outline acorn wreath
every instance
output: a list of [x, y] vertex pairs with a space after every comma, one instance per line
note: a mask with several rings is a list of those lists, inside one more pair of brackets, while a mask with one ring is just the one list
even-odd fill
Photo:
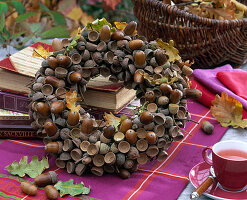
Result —
[[[122, 178], [128, 178], [137, 168], [137, 164], [144, 164], [149, 160], [157, 159], [159, 161], [166, 159], [168, 155], [166, 151], [173, 141], [180, 141], [183, 137], [183, 129], [190, 116], [187, 110], [187, 98], [199, 98], [202, 93], [198, 90], [189, 88], [189, 80], [187, 76], [193, 73], [188, 62], [182, 62], [176, 49], [171, 44], [166, 44], [159, 40], [149, 43], [143, 37], [136, 35], [136, 21], [128, 24], [116, 23], [117, 29], [103, 19], [95, 21], [82, 30], [78, 29], [77, 35], [71, 39], [65, 39], [61, 42], [55, 38], [53, 42], [54, 53], [43, 61], [40, 70], [36, 73], [35, 80], [31, 87], [30, 96], [31, 100], [30, 107], [30, 115], [33, 120], [32, 126], [38, 129], [37, 134], [43, 137], [47, 152], [56, 155], [56, 165], [60, 168], [65, 168], [68, 173], [75, 173], [80, 176], [89, 169], [95, 175], [102, 176], [104, 172], [117, 174]], [[106, 113], [103, 120], [96, 120], [79, 105], [86, 88], [88, 80], [100, 74], [114, 82], [123, 81], [126, 88], [132, 88], [136, 90], [136, 97], [140, 99], [142, 105], [137, 110], [137, 114], [130, 119], [125, 116], [119, 118]]]

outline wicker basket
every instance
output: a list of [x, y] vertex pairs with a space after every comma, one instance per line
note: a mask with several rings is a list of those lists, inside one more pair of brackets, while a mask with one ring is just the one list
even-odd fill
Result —
[[[179, 51], [181, 56], [184, 60], [195, 60], [195, 68], [208, 68], [227, 62], [232, 64], [235, 66], [239, 66], [246, 62], [247, 62], [247, 18], [240, 20], [217, 20], [199, 17], [199, 16], [186, 12], [174, 6], [169, 5], [157, 0], [132, 0], [134, 4], [134, 12], [139, 21], [139, 33], [144, 35], [150, 40], [155, 40], [156, 38], [160, 38], [164, 41], [174, 40], [175, 46]], [[247, 4], [247, 0], [241, 0], [242, 3]]]

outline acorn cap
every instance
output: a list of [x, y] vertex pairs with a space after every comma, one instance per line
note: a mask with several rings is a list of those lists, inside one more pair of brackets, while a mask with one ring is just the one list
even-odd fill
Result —
[[71, 162], [67, 162], [66, 167], [67, 172], [69, 173], [73, 173], [75, 169], [75, 163]]
[[139, 156], [139, 152], [136, 147], [130, 147], [130, 149], [127, 155], [128, 158], [134, 160], [138, 158]]
[[118, 144], [118, 148], [121, 153], [127, 153], [130, 149], [130, 144], [126, 141], [122, 141]]
[[71, 157], [69, 153], [67, 152], [62, 152], [59, 157], [61, 159], [59, 160], [67, 161], [71, 159]]
[[105, 154], [109, 152], [110, 148], [107, 144], [103, 143], [101, 143], [100, 146], [100, 151], [99, 149], [100, 154]]
[[151, 122], [151, 123], [144, 125], [144, 129], [147, 130], [151, 130], [149, 131], [153, 130], [154, 126], [155, 126], [154, 122]]
[[57, 67], [55, 70], [55, 76], [60, 79], [62, 79], [66, 77], [68, 73], [68, 70], [64, 68], [60, 67]]
[[105, 53], [104, 56], [104, 61], [108, 64], [113, 64], [114, 53], [110, 51], [109, 51]]
[[114, 164], [116, 161], [116, 155], [112, 152], [108, 152], [104, 157], [105, 164], [106, 163], [111, 165]]
[[116, 162], [118, 166], [120, 166], [124, 164], [126, 159], [124, 154], [122, 153], [117, 153], [116, 156]]
[[49, 171], [48, 174], [50, 175], [52, 184], [55, 184], [57, 181], [58, 177], [56, 173], [56, 172], [53, 171]]
[[73, 144], [71, 139], [66, 139], [65, 141], [64, 139], [63, 151], [71, 151], [73, 148]]
[[169, 104], [168, 108], [170, 113], [174, 115], [178, 112], [179, 108], [179, 105], [175, 104]]
[[90, 142], [88, 141], [82, 141], [82, 143], [80, 145], [80, 149], [83, 151], [87, 151], [87, 149], [90, 144]]
[[170, 128], [168, 132], [170, 136], [174, 138], [178, 135], [179, 129], [177, 126], [174, 126], [170, 127]]
[[157, 111], [158, 107], [157, 106], [155, 103], [151, 103], [147, 105], [147, 109], [148, 111], [153, 113]]
[[112, 165], [104, 165], [104, 168], [103, 168], [105, 172], [110, 173], [111, 173], [111, 174], [115, 172], [115, 167]]
[[90, 56], [90, 52], [86, 49], [82, 52], [81, 57], [82, 55], [82, 60], [85, 61], [89, 60]]
[[94, 175], [101, 176], [102, 176], [104, 172], [103, 168], [97, 167], [93, 167], [92, 166], [91, 171]]
[[101, 134], [100, 137], [100, 141], [104, 143], [110, 143], [111, 141], [111, 139], [107, 139], [104, 135], [105, 134]]
[[91, 144], [89, 145], [88, 145], [87, 149], [87, 153], [90, 155], [94, 155], [98, 153], [99, 149], [95, 144]]
[[97, 50], [97, 45], [90, 42], [87, 42], [86, 45], [85, 45], [87, 50], [91, 52], [93, 52]]
[[117, 142], [121, 142], [123, 139], [124, 141], [125, 135], [121, 132], [117, 132], [114, 136], [114, 141]]
[[164, 148], [166, 144], [166, 140], [163, 138], [159, 138], [157, 143], [157, 147], [160, 148]]
[[118, 47], [117, 46], [117, 42], [115, 41], [112, 41], [108, 42], [107, 46], [109, 50], [114, 51], [116, 51]]
[[97, 46], [97, 51], [102, 52], [103, 52], [107, 50], [107, 44], [103, 41], [101, 41]]
[[158, 124], [160, 125], [164, 124], [166, 120], [166, 116], [165, 115], [161, 113], [157, 113], [154, 117], [154, 121]]
[[71, 57], [71, 59], [74, 65], [75, 64], [79, 64], [81, 62], [82, 58], [82, 56], [78, 53], [74, 53]]
[[79, 138], [80, 137], [80, 133], [81, 133], [79, 128], [74, 128], [70, 131], [70, 135], [74, 138], [74, 137]]
[[148, 155], [147, 157], [146, 153], [142, 152], [144, 153], [140, 153], [139, 157], [137, 158], [137, 162], [142, 165], [146, 164], [148, 160]]
[[101, 67], [100, 69], [100, 73], [103, 77], [107, 77], [110, 76], [111, 72], [109, 68], [105, 67]]
[[37, 101], [44, 98], [44, 97], [43, 93], [39, 92], [35, 92], [37, 93], [34, 93], [32, 99], [33, 101]]
[[60, 99], [64, 99], [66, 96], [66, 92], [68, 91], [64, 88], [57, 88], [55, 92], [56, 97]]
[[161, 73], [163, 70], [164, 69], [160, 66], [158, 66], [154, 68], [154, 73], [157, 74], [161, 74]]
[[143, 128], [138, 128], [136, 131], [138, 138], [145, 138], [146, 137], [146, 133], [147, 133], [145, 129]]
[[89, 31], [88, 36], [89, 41], [94, 42], [96, 42], [99, 38], [100, 34], [96, 31], [92, 30], [93, 31]]
[[75, 173], [79, 176], [80, 176], [84, 173], [86, 169], [86, 165], [82, 164], [78, 164], [75, 169]]
[[117, 144], [116, 143], [112, 143], [110, 148], [110, 152], [111, 151], [114, 153], [118, 153], [119, 151], [117, 147]]
[[175, 138], [173, 138], [173, 141], [181, 141], [184, 137], [183, 133], [181, 133], [180, 130]]
[[134, 161], [129, 159], [127, 159], [124, 164], [124, 168], [129, 169], [131, 169], [134, 165]]
[[66, 164], [62, 159], [61, 161], [58, 157], [55, 162], [57, 167], [61, 168], [61, 169], [65, 168]]
[[148, 143], [147, 140], [143, 139], [141, 139], [137, 141], [136, 146], [139, 151], [146, 151], [148, 147]]
[[103, 166], [105, 161], [104, 160], [104, 156], [100, 154], [98, 154], [94, 156], [93, 159], [93, 164], [98, 167], [99, 167]]
[[165, 133], [165, 127], [162, 125], [157, 125], [154, 127], [154, 131], [158, 137], [162, 137]]
[[157, 159], [159, 162], [163, 161], [168, 157], [168, 153], [165, 151], [160, 151], [157, 157]]
[[149, 65], [145, 67], [144, 70], [146, 72], [151, 75], [154, 73], [154, 68], [151, 66]]
[[147, 155], [152, 158], [153, 157], [155, 157], [159, 152], [159, 150], [157, 146], [153, 145], [149, 147], [146, 152]]
[[70, 152], [70, 154], [72, 159], [76, 161], [80, 159], [82, 156], [82, 151], [78, 148], [74, 149]]

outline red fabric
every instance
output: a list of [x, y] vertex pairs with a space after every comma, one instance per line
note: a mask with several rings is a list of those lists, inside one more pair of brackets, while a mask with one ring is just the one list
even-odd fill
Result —
[[247, 92], [246, 88], [247, 84], [247, 72], [234, 72], [226, 71], [222, 71], [217, 73], [217, 78], [227, 87], [237, 95], [241, 97], [246, 100], [247, 100]]
[[12, 64], [9, 58], [9, 57], [6, 58], [0, 61], [0, 68], [5, 68], [3, 69], [9, 70], [14, 72], [18, 72], [17, 71], [13, 65]]
[[[191, 84], [191, 88], [196, 88], [202, 92], [202, 97], [198, 99], [199, 102], [206, 106], [210, 108], [212, 106], [211, 102], [213, 101], [211, 100], [214, 100], [216, 94], [213, 93], [206, 88], [201, 84], [195, 80], [191, 80], [192, 86]], [[243, 117], [241, 118], [246, 119], [247, 117], [247, 111], [243, 109], [243, 113], [242, 111]]]

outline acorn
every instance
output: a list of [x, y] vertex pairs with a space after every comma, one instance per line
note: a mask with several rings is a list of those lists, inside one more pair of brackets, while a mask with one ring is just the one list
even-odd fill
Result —
[[50, 109], [52, 113], [57, 114], [58, 114], [65, 110], [65, 103], [61, 100], [59, 100], [54, 102], [50, 105]]
[[58, 179], [56, 172], [52, 171], [47, 172], [49, 173], [44, 173], [39, 175], [34, 179], [34, 183], [39, 187], [44, 187], [51, 184], [55, 184], [57, 181], [57, 177]]
[[128, 131], [127, 129], [125, 136], [126, 136], [126, 140], [131, 144], [135, 144], [137, 140], [137, 135], [135, 131], [131, 129], [129, 129]]
[[32, 196], [36, 195], [37, 192], [37, 188], [33, 183], [25, 181], [26, 182], [21, 182], [21, 188], [22, 192], [28, 195]]
[[153, 121], [153, 117], [152, 113], [148, 111], [145, 111], [141, 114], [140, 119], [141, 123], [146, 124], [148, 124], [152, 122]]
[[138, 39], [134, 40], [131, 40], [128, 44], [130, 49], [132, 50], [141, 49], [144, 44], [144, 42], [142, 40]]
[[134, 160], [138, 158], [139, 156], [139, 152], [136, 147], [130, 147], [130, 149], [127, 155], [128, 159]]
[[171, 93], [172, 89], [172, 87], [170, 85], [163, 83], [160, 85], [160, 90], [161, 90], [163, 95], [169, 95]]
[[59, 62], [58, 62], [57, 58], [56, 58], [53, 56], [49, 56], [47, 59], [48, 63], [51, 69], [52, 67], [53, 71], [55, 68], [59, 66]]
[[160, 96], [158, 99], [158, 103], [160, 106], [164, 106], [168, 104], [169, 102], [169, 98], [166, 96]]
[[65, 82], [62, 80], [55, 78], [57, 77], [51, 76], [47, 76], [44, 81], [44, 83], [50, 84], [54, 87], [57, 88], [61, 87], [64, 88], [65, 86]]
[[184, 95], [186, 98], [193, 99], [198, 99], [202, 96], [202, 92], [200, 90], [192, 88], [188, 88], [184, 89]]
[[175, 104], [179, 102], [182, 97], [183, 94], [180, 90], [176, 89], [174, 90], [172, 90], [170, 94], [170, 99], [171, 103]]
[[104, 136], [108, 139], [111, 139], [115, 133], [116, 130], [114, 126], [110, 125], [111, 126], [107, 126], [104, 130], [104, 134], [103, 132]]
[[121, 31], [115, 31], [111, 36], [112, 40], [118, 40], [116, 41], [120, 40], [123, 40], [124, 38], [124, 33]]
[[68, 125], [73, 126], [77, 125], [79, 123], [80, 117], [79, 113], [75, 111], [70, 111], [68, 115], [68, 117], [67, 121]]
[[144, 80], [143, 73], [139, 71], [136, 71], [134, 75], [134, 81], [136, 84], [140, 84], [144, 82]]
[[132, 120], [128, 119], [126, 119], [123, 121], [122, 122], [119, 129], [120, 132], [124, 133], [128, 130], [131, 129], [132, 125]]
[[214, 129], [214, 127], [210, 122], [205, 120], [205, 122], [204, 120], [201, 124], [201, 128], [204, 132], [205, 133], [209, 135], [213, 133]]
[[71, 62], [71, 61], [70, 57], [66, 56], [62, 54], [61, 54], [57, 56], [58, 65], [62, 67], [68, 68], [70, 66]]
[[64, 48], [63, 47], [63, 46], [61, 41], [57, 38], [55, 38], [54, 40], [53, 38], [52, 44], [53, 52], [59, 51]]
[[155, 144], [157, 140], [157, 137], [155, 133], [151, 131], [148, 131], [146, 134], [146, 140], [147, 140], [149, 144]]
[[93, 128], [93, 119], [89, 118], [84, 118], [82, 124], [81, 125], [81, 129], [82, 133], [90, 134], [92, 132]]
[[49, 121], [48, 121], [44, 124], [44, 128], [48, 136], [50, 137], [54, 136], [57, 132], [57, 130], [58, 130], [56, 126], [53, 122]]
[[153, 91], [151, 89], [149, 92], [148, 90], [145, 94], [145, 97], [146, 101], [150, 102], [148, 103], [153, 103], [155, 101], [156, 97]]
[[62, 149], [62, 144], [59, 142], [48, 142], [50, 143], [46, 144], [45, 148], [46, 152], [50, 153], [57, 154], [61, 153]]
[[69, 80], [73, 83], [77, 83], [81, 81], [82, 77], [81, 73], [77, 72], [74, 72], [69, 75]]
[[100, 33], [100, 40], [106, 42], [110, 40], [111, 34], [110, 27], [107, 25], [103, 25], [105, 26], [102, 26]]
[[133, 21], [132, 21], [123, 29], [125, 30], [123, 30], [126, 35], [132, 35], [136, 29], [137, 25], [137, 23]]
[[189, 67], [185, 65], [182, 67], [182, 73], [187, 76], [191, 75], [193, 72], [193, 70]]
[[50, 115], [50, 108], [48, 104], [43, 102], [37, 102], [36, 106], [35, 104], [35, 110], [36, 108], [37, 112], [39, 112], [42, 116], [47, 117]]
[[57, 189], [53, 186], [51, 185], [47, 185], [44, 190], [48, 199], [51, 200], [55, 200], [59, 198], [59, 193]]
[[165, 53], [164, 50], [158, 49], [156, 51], [155, 49], [154, 56], [155, 54], [155, 59], [157, 63], [159, 66], [163, 65], [167, 62], [167, 58]]
[[128, 170], [124, 169], [120, 169], [119, 174], [119, 176], [123, 179], [128, 179], [130, 176], [130, 172]]
[[146, 56], [144, 52], [139, 50], [135, 53], [134, 58], [135, 65], [137, 65], [139, 67], [145, 66], [144, 65], [146, 62]]

